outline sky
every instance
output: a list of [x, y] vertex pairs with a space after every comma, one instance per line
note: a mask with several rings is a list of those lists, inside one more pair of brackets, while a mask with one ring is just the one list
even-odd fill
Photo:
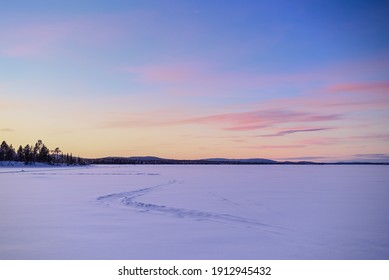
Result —
[[86, 157], [153, 155], [166, 158], [193, 159], [221, 157], [230, 158], [266, 158], [280, 160], [310, 160], [319, 161], [354, 160], [389, 161], [389, 5], [387, 1], [324, 1], [200, 0], [194, 1], [158, 0], [30, 1], [0, 1], [0, 139], [15, 146], [33, 144], [40, 139], [50, 148], [60, 147], [62, 151]]

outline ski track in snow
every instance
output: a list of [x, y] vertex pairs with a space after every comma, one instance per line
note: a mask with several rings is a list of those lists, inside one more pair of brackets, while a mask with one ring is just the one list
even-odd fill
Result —
[[171, 181], [164, 184], [146, 188], [144, 188], [128, 192], [114, 193], [98, 197], [97, 201], [108, 205], [112, 205], [128, 207], [140, 212], [157, 213], [180, 218], [186, 218], [198, 221], [205, 220], [216, 222], [238, 224], [253, 227], [260, 227], [264, 230], [274, 233], [280, 233], [274, 229], [275, 227], [262, 223], [257, 220], [227, 214], [205, 211], [190, 209], [171, 207], [163, 205], [159, 205], [140, 202], [135, 199], [152, 192], [157, 189], [175, 184], [180, 182], [175, 181]]

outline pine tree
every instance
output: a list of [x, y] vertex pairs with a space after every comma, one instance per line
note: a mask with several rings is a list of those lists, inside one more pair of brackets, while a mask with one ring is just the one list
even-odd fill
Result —
[[42, 143], [42, 147], [39, 154], [39, 161], [41, 162], [45, 162], [50, 163], [51, 160], [50, 153], [49, 149], [43, 144]]
[[52, 151], [54, 160], [54, 162], [58, 164], [60, 162], [60, 158], [59, 153], [60, 155], [61, 151], [58, 146], [57, 148], [54, 148], [56, 149]]
[[76, 158], [71, 154], [63, 154], [59, 147], [51, 151], [43, 142], [42, 140], [38, 140], [34, 146], [27, 144], [24, 148], [21, 144], [16, 152], [15, 149], [12, 145], [8, 145], [5, 140], [1, 142], [0, 149], [0, 161], [14, 161], [12, 160], [23, 162], [27, 164], [34, 162], [43, 162], [51, 164], [62, 164], [66, 163], [67, 165], [80, 164], [85, 164], [80, 158]]
[[24, 160], [25, 164], [28, 164], [32, 162], [33, 158], [33, 153], [31, 148], [30, 145], [27, 144], [24, 148], [23, 151]]
[[1, 144], [0, 149], [0, 161], [6, 161], [6, 156], [8, 152], [9, 147], [7, 143], [4, 140]]
[[16, 156], [15, 150], [12, 144], [11, 144], [8, 149], [6, 153], [6, 159], [7, 161], [11, 161], [15, 159], [15, 154]]
[[24, 154], [23, 147], [20, 145], [17, 151], [17, 155], [18, 161], [24, 161]]
[[40, 155], [43, 143], [42, 140], [38, 140], [33, 149], [33, 159], [34, 163], [36, 161], [40, 162]]

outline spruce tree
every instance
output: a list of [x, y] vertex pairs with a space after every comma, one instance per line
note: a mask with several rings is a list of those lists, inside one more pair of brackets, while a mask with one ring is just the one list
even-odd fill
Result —
[[0, 146], [0, 161], [6, 161], [6, 156], [8, 152], [9, 147], [7, 143], [4, 141], [3, 141]]
[[23, 147], [20, 145], [17, 151], [17, 155], [18, 161], [24, 161], [24, 154]]
[[39, 154], [39, 161], [41, 162], [45, 162], [50, 163], [51, 160], [50, 153], [49, 149], [43, 144]]
[[15, 154], [16, 156], [15, 150], [12, 144], [11, 144], [8, 149], [6, 153], [6, 159], [7, 161], [11, 161], [15, 159]]
[[24, 160], [25, 164], [28, 164], [32, 162], [33, 158], [33, 153], [31, 148], [30, 145], [27, 144], [24, 148], [23, 150]]

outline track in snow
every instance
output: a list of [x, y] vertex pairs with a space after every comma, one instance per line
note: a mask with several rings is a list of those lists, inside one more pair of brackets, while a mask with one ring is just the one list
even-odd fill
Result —
[[196, 210], [190, 209], [171, 207], [163, 205], [150, 204], [137, 201], [136, 198], [147, 194], [157, 189], [178, 183], [177, 181], [171, 181], [164, 184], [146, 188], [139, 189], [134, 191], [117, 193], [110, 194], [98, 197], [97, 201], [110, 205], [114, 205], [128, 207], [141, 212], [158, 213], [181, 218], [187, 218], [199, 221], [202, 220], [206, 220], [215, 222], [239, 224], [249, 226], [268, 228], [272, 228], [271, 232], [275, 233], [274, 227], [260, 222], [256, 220], [232, 215], [214, 212]]

